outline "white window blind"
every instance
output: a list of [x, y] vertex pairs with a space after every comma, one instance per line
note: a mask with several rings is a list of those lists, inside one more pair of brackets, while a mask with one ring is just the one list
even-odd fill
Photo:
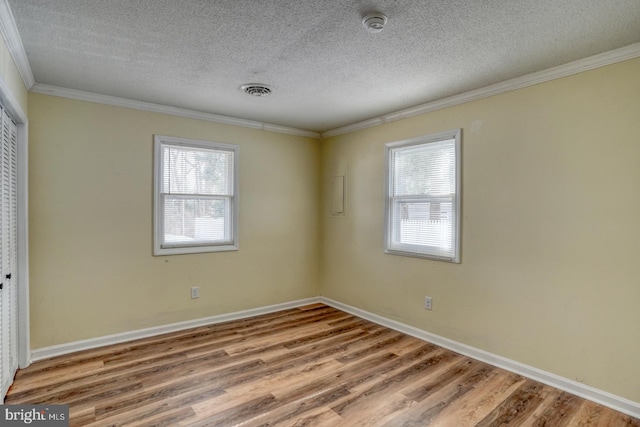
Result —
[[460, 131], [456, 130], [426, 137], [387, 144], [387, 180], [385, 252], [395, 254], [433, 258], [455, 262], [459, 262], [459, 255], [460, 163], [459, 159]]
[[238, 147], [233, 145], [156, 136], [156, 147], [155, 254], [207, 252], [237, 249], [237, 161]]

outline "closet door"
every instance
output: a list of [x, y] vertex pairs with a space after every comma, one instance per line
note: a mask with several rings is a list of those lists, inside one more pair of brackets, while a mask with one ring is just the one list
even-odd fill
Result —
[[12, 381], [18, 365], [17, 342], [18, 297], [17, 258], [17, 127], [8, 114], [2, 108], [1, 129], [0, 168], [0, 309], [0, 352], [1, 358], [0, 367], [1, 391], [3, 397]]

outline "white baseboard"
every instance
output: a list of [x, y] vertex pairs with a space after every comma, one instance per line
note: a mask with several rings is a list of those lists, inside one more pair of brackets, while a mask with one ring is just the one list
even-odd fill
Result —
[[483, 350], [442, 337], [428, 332], [325, 297], [314, 297], [278, 304], [171, 324], [52, 346], [33, 350], [31, 354], [31, 360], [35, 361], [79, 351], [105, 346], [187, 329], [251, 317], [320, 302], [351, 314], [417, 338], [440, 346], [472, 358], [540, 382], [595, 402], [640, 419], [640, 403], [629, 400], [592, 387]]
[[196, 327], [209, 325], [261, 315], [320, 302], [320, 296], [262, 307], [197, 319], [132, 331], [89, 339], [62, 344], [36, 349], [31, 352], [31, 362], [42, 360], [48, 358], [84, 350], [91, 349], [153, 336], [174, 332]]
[[351, 314], [417, 338], [437, 345], [486, 363], [512, 372], [603, 405], [636, 418], [640, 418], [640, 403], [632, 401], [592, 387], [522, 363], [496, 355], [486, 351], [451, 340], [428, 332], [363, 310], [322, 296], [320, 302]]

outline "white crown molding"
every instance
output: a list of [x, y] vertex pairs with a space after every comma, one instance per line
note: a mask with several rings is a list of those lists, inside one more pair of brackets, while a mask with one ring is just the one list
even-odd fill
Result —
[[631, 59], [640, 57], [640, 42], [541, 71], [508, 80], [481, 88], [351, 124], [321, 133], [244, 119], [140, 101], [36, 83], [7, 0], [0, 0], [0, 29], [12, 57], [27, 89], [33, 92], [92, 102], [201, 120], [300, 136], [324, 139], [427, 113], [523, 88]]
[[130, 341], [179, 331], [192, 328], [210, 325], [257, 316], [303, 306], [320, 302], [320, 297], [309, 298], [293, 301], [209, 317], [197, 319], [143, 329], [78, 341], [36, 349], [31, 352], [31, 362], [35, 362], [41, 360], [71, 353]]
[[320, 297], [320, 302], [351, 314], [414, 337], [423, 340], [483, 362], [518, 374], [523, 376], [606, 406], [615, 410], [640, 419], [640, 403], [629, 400], [595, 388], [519, 362], [452, 340], [428, 332], [369, 312], [325, 297]]
[[7, 0], [0, 0], [0, 32], [4, 39], [8, 49], [27, 91], [31, 89], [35, 83], [35, 81], [28, 59], [11, 10]]
[[187, 118], [237, 126], [293, 135], [319, 139], [319, 133], [315, 132], [255, 121], [210, 113], [203, 112], [158, 104], [111, 96], [84, 91], [37, 83], [31, 88], [31, 92], [61, 97], [71, 99], [114, 106]]
[[542, 83], [631, 59], [640, 57], [640, 43], [636, 43], [624, 47], [575, 61], [538, 72], [533, 73], [488, 86], [413, 107], [320, 133], [323, 139], [364, 129], [390, 122], [450, 107]]

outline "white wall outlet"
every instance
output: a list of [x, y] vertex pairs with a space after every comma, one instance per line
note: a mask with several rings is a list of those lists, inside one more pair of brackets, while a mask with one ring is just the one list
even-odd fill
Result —
[[199, 287], [191, 287], [191, 297], [192, 299], [196, 299], [199, 298]]
[[432, 298], [429, 296], [425, 296], [424, 301], [424, 308], [427, 310], [432, 310]]

